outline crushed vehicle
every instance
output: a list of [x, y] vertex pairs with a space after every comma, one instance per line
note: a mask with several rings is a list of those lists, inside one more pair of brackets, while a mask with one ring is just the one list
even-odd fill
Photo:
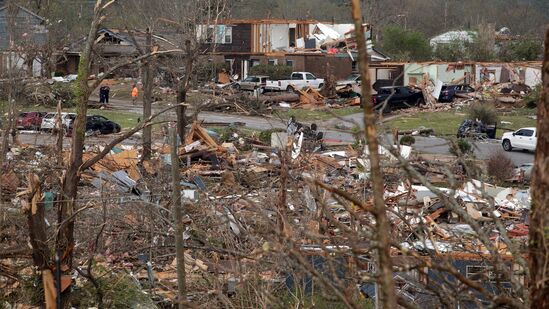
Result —
[[[374, 108], [378, 111], [383, 108], [383, 113], [388, 113], [395, 109], [407, 108], [413, 106], [419, 106], [425, 103], [424, 99], [423, 94], [421, 90], [406, 86], [388, 86], [386, 87], [381, 87], [376, 95], [372, 95], [372, 101]], [[385, 105], [385, 100], [387, 102]]]
[[496, 138], [497, 125], [485, 125], [482, 121], [478, 120], [465, 119], [458, 128], [458, 131], [456, 135], [459, 138], [466, 138], [483, 139], [487, 138], [494, 139]]
[[355, 73], [346, 77], [345, 79], [337, 81], [336, 83], [336, 87], [353, 87], [351, 86], [356, 85], [360, 86], [361, 82], [361, 75], [357, 73]]
[[257, 89], [264, 89], [266, 85], [267, 81], [269, 77], [267, 76], [249, 76], [244, 79], [244, 80], [237, 82], [234, 84], [234, 88], [238, 90], [242, 90], [253, 91]]
[[503, 134], [502, 139], [502, 146], [505, 151], [511, 151], [515, 148], [526, 150], [535, 151], [537, 142], [537, 132], [535, 127], [526, 127], [518, 130], [514, 132], [507, 132]]
[[311, 73], [307, 72], [293, 72], [289, 78], [277, 80], [267, 80], [265, 88], [266, 90], [275, 91], [292, 91], [295, 89], [311, 88], [316, 89], [321, 89], [324, 85], [324, 79], [318, 78]]
[[[57, 113], [47, 113], [43, 118], [41, 123], [40, 130], [43, 131], [51, 131], [55, 129], [56, 119]], [[64, 129], [65, 129], [69, 128], [76, 117], [76, 113], [66, 113], [62, 112], [61, 115], [61, 121]]]
[[42, 120], [47, 113], [45, 112], [23, 112], [18, 115], [16, 122], [16, 125], [17, 129], [24, 130], [40, 130], [41, 124], [42, 124]]
[[[91, 115], [87, 116], [86, 127], [86, 131], [87, 135], [95, 133], [104, 134], [108, 134], [117, 133], [121, 131], [121, 126], [118, 124], [110, 120], [103, 116], [97, 115]], [[73, 126], [72, 122], [68, 129], [68, 134], [72, 133]]]
[[438, 99], [439, 102], [452, 102], [456, 96], [456, 95], [475, 92], [474, 88], [467, 84], [460, 84], [456, 85], [443, 85], [442, 88], [440, 95]]

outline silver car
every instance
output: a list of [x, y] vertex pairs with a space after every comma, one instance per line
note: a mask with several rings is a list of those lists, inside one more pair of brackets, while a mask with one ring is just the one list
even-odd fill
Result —
[[[41, 127], [40, 129], [43, 131], [50, 131], [54, 129], [56, 123], [57, 113], [47, 113], [42, 120]], [[61, 112], [61, 118], [62, 124], [65, 129], [69, 128], [71, 124], [74, 120], [76, 118], [76, 114], [74, 113], [65, 113]]]
[[359, 74], [352, 74], [342, 80], [337, 81], [336, 87], [344, 87], [348, 86], [353, 87], [351, 86], [356, 85], [360, 86], [361, 82], [361, 75]]
[[236, 83], [235, 88], [240, 90], [244, 90], [251, 91], [258, 89], [264, 89], [268, 76], [249, 76], [243, 80]]

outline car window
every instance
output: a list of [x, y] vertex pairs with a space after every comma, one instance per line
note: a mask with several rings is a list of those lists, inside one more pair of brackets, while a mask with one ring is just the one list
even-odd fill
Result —
[[48, 114], [43, 118], [50, 119], [52, 118], [56, 115], [54, 114], [50, 114], [52, 113]]
[[24, 112], [25, 113], [20, 113], [20, 115], [18, 116], [22, 117], [26, 117], [28, 113]]
[[400, 94], [402, 92], [401, 89], [397, 88], [394, 88], [394, 92], [397, 94]]
[[244, 82], [251, 82], [252, 81], [252, 77], [247, 77], [247, 78], [242, 81]]
[[522, 136], [531, 137], [533, 134], [533, 130], [527, 129], [522, 129], [515, 132], [516, 137], [517, 136]]
[[302, 79], [302, 75], [299, 73], [295, 73], [291, 75], [291, 79], [294, 80], [300, 80]]
[[257, 78], [253, 78], [252, 82], [259, 82], [259, 78], [255, 77]]
[[309, 80], [315, 80], [316, 78], [314, 75], [310, 74], [306, 74], [306, 79]]

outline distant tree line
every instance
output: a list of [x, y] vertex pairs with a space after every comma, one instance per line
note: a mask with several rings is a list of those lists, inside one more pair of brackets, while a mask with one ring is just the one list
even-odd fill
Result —
[[543, 42], [534, 38], [526, 37], [521, 37], [509, 40], [496, 41], [480, 31], [474, 35], [471, 42], [466, 41], [454, 40], [448, 43], [431, 46], [429, 40], [423, 33], [413, 30], [406, 30], [398, 26], [387, 26], [383, 32], [383, 39], [380, 44], [382, 51], [388, 54], [393, 60], [408, 61], [421, 61], [430, 60], [453, 61], [471, 60], [472, 61], [530, 61], [541, 60], [541, 56], [543, 48]]

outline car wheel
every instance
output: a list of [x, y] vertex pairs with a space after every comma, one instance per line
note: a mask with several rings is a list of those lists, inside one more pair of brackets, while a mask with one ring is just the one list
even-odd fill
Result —
[[286, 91], [289, 92], [295, 92], [294, 87], [290, 85], [288, 87], [287, 85]]
[[323, 83], [319, 84], [319, 87], [318, 88], [320, 89], [324, 87], [324, 84]]
[[420, 106], [425, 104], [424, 98], [418, 98], [416, 101], [416, 106]]
[[238, 91], [242, 90], [241, 89], [241, 88], [240, 84], [235, 84], [234, 88]]
[[506, 151], [511, 151], [513, 148], [510, 141], [507, 139], [505, 139], [502, 144], [503, 149]]

